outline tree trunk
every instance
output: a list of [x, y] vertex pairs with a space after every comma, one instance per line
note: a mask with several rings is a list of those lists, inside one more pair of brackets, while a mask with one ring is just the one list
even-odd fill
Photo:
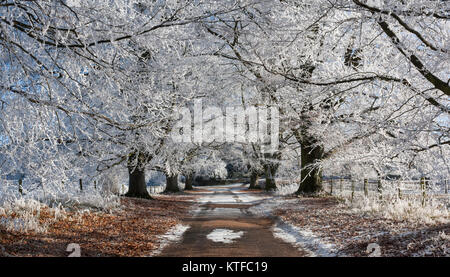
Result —
[[258, 179], [259, 177], [257, 172], [255, 171], [251, 171], [250, 178], [250, 184], [249, 189], [256, 189], [257, 187]]
[[178, 174], [173, 174], [175, 175], [166, 175], [166, 187], [164, 192], [179, 192], [180, 190], [178, 186]]
[[313, 164], [322, 159], [324, 152], [323, 147], [315, 145], [315, 140], [311, 140], [314, 142], [309, 144], [305, 143], [301, 145], [301, 161], [302, 165], [301, 174], [301, 183], [299, 188], [296, 194], [315, 194], [323, 190], [322, 183], [322, 170]]
[[129, 186], [128, 191], [124, 196], [131, 197], [135, 197], [140, 198], [151, 199], [151, 198], [147, 190], [145, 179], [145, 171], [143, 163], [143, 158], [144, 158], [142, 154], [140, 154], [136, 166], [132, 165], [135, 154], [131, 154], [129, 160], [128, 168], [129, 176]]
[[280, 152], [276, 152], [274, 153], [265, 153], [264, 156], [265, 160], [263, 165], [265, 177], [265, 189], [266, 191], [277, 190], [275, 176], [280, 164], [281, 153]]
[[185, 181], [185, 190], [193, 190], [194, 174], [190, 173], [191, 174], [186, 174], [185, 177], [186, 178]]
[[270, 163], [264, 165], [265, 177], [265, 190], [267, 191], [276, 190], [277, 188], [275, 179], [275, 175], [278, 168], [278, 165]]

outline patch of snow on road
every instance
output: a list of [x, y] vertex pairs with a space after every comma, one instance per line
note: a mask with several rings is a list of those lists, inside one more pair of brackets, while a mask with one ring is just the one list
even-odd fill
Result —
[[197, 202], [201, 204], [211, 203], [218, 204], [236, 204], [236, 200], [233, 199], [231, 195], [221, 194], [214, 194], [210, 195], [202, 196]]
[[177, 225], [173, 227], [167, 232], [163, 235], [159, 236], [160, 240], [159, 239], [160, 244], [158, 249], [154, 250], [150, 255], [151, 256], [155, 256], [160, 254], [165, 247], [172, 243], [175, 243], [181, 241], [183, 234], [191, 227], [187, 225], [177, 224]]
[[249, 194], [246, 192], [233, 192], [233, 194], [236, 198], [237, 197], [236, 201], [241, 203], [248, 204], [255, 204], [262, 201], [268, 199], [273, 197], [270, 195], [263, 195], [265, 194], [255, 195]]
[[244, 213], [240, 210], [242, 209], [232, 208], [213, 208], [215, 209], [203, 210], [202, 210], [200, 214], [197, 214], [201, 216], [216, 217], [238, 217], [242, 215]]
[[297, 247], [299, 250], [303, 250], [307, 252], [309, 256], [329, 257], [336, 256], [337, 249], [335, 245], [323, 242], [320, 238], [315, 236], [312, 232], [307, 230], [303, 230], [291, 224], [279, 221], [273, 228], [274, 237], [278, 238]]
[[233, 240], [237, 239], [243, 236], [244, 232], [245, 231], [234, 232], [233, 230], [225, 229], [215, 229], [209, 234], [207, 236], [208, 239], [217, 242], [227, 243], [231, 243], [235, 242]]
[[199, 198], [197, 202], [201, 204], [211, 203], [218, 204], [254, 204], [273, 196], [263, 194], [259, 195], [253, 195], [239, 190], [247, 189], [240, 184], [234, 184], [232, 185], [226, 185], [219, 187], [205, 187], [203, 188], [209, 190], [215, 193], [207, 193]]

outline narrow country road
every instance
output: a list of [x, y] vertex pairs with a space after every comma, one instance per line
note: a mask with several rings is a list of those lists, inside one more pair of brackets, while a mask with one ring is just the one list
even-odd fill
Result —
[[179, 242], [171, 244], [162, 250], [160, 256], [194, 257], [221, 256], [244, 257], [282, 257], [303, 256], [304, 254], [290, 244], [274, 237], [272, 230], [275, 220], [270, 216], [256, 216], [249, 211], [250, 207], [258, 204], [268, 196], [261, 192], [248, 191], [247, 186], [239, 184], [221, 186], [199, 187], [193, 192], [199, 204], [199, 209], [189, 218], [185, 218], [183, 224], [190, 226]]

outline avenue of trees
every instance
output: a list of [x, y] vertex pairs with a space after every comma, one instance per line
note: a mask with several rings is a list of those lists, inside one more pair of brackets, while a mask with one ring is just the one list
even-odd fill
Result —
[[[150, 198], [146, 186], [146, 171], [155, 170], [166, 174], [167, 191], [178, 191], [178, 176], [185, 176], [186, 189], [191, 189], [194, 175], [224, 167], [224, 161], [233, 161], [249, 173], [251, 186], [255, 187], [258, 176], [266, 178], [266, 189], [276, 189], [275, 177], [285, 174], [300, 179], [299, 195], [321, 192], [323, 173], [363, 175], [370, 171], [382, 178], [390, 174], [408, 177], [448, 178], [450, 174], [449, 161], [450, 47], [449, 32], [450, 6], [447, 1], [431, 0], [394, 1], [336, 0], [258, 0], [192, 1], [138, 0], [90, 1], [0, 0], [0, 171], [3, 176], [22, 170], [46, 186], [61, 189], [79, 179], [88, 179], [126, 169], [129, 175], [128, 196]], [[262, 152], [263, 143], [230, 143], [219, 141], [176, 143], [171, 138], [183, 109], [192, 110], [195, 101], [201, 99], [204, 107], [211, 106], [225, 112], [227, 107], [277, 107], [280, 116], [279, 147], [275, 152]], [[286, 170], [291, 165], [298, 170]]]

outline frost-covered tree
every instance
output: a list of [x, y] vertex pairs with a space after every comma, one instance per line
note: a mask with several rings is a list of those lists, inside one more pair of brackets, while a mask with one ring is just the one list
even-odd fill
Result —
[[[401, 162], [408, 159], [385, 153], [376, 155], [380, 147], [387, 152], [394, 149], [410, 157], [415, 157], [420, 153], [437, 147], [441, 153], [442, 163], [446, 164], [445, 155], [448, 150], [448, 86], [445, 79], [448, 74], [448, 33], [444, 30], [448, 21], [445, 3], [440, 1], [430, 1], [429, 5], [420, 1], [411, 1], [406, 4], [394, 3], [374, 6], [357, 1], [262, 1], [256, 6], [248, 7], [244, 12], [217, 16], [213, 22], [203, 21], [204, 30], [221, 45], [213, 54], [234, 63], [236, 67], [236, 73], [246, 77], [259, 92], [259, 104], [278, 105], [284, 126], [279, 133], [286, 135], [279, 140], [289, 145], [289, 138], [294, 137], [301, 149], [301, 182], [299, 193], [320, 192], [323, 166], [330, 163], [355, 161], [374, 166], [389, 161], [404, 170], [409, 169]], [[292, 147], [281, 147], [280, 151], [292, 151]], [[276, 170], [277, 162], [265, 166]], [[443, 167], [436, 165], [435, 172]], [[270, 157], [273, 162], [277, 157]]]
[[[156, 156], [163, 154], [158, 152], [164, 143], [172, 125], [170, 115], [196, 92], [198, 84], [199, 65], [193, 67], [192, 59], [181, 59], [189, 52], [191, 35], [188, 25], [199, 20], [240, 8], [236, 3], [157, 1], [151, 2], [133, 1], [18, 1], [0, 1], [0, 40], [2, 68], [1, 84], [2, 98], [8, 113], [2, 120], [2, 145], [5, 153], [13, 162], [23, 161], [22, 166], [31, 168], [32, 164], [39, 165], [32, 171], [49, 173], [41, 168], [52, 164], [52, 173], [60, 178], [46, 178], [59, 183], [68, 172], [77, 172], [81, 178], [87, 164], [98, 171], [111, 170], [124, 164], [130, 172], [129, 196], [149, 197], [145, 185], [144, 167]], [[38, 110], [23, 121], [21, 116], [28, 109]], [[25, 161], [20, 157], [32, 153], [29, 158], [34, 162]], [[63, 157], [75, 156], [73, 163]], [[57, 156], [61, 164], [57, 164]]]
[[301, 177], [300, 193], [314, 193], [321, 190], [322, 173], [325, 168], [336, 170], [353, 165], [358, 169], [354, 174], [364, 175], [369, 167], [382, 177], [394, 171], [404, 176], [448, 176], [449, 137], [448, 122], [449, 88], [448, 5], [445, 1], [417, 0], [405, 2], [340, 0], [314, 2], [298, 0], [270, 1], [37, 1], [3, 0], [0, 4], [0, 83], [1, 98], [0, 139], [2, 176], [20, 168], [38, 179], [38, 183], [58, 186], [120, 168], [128, 170], [130, 183], [128, 196], [148, 197], [145, 181], [145, 170], [157, 168], [170, 176], [196, 171], [185, 166], [187, 161], [208, 148], [220, 149], [224, 143], [184, 145], [170, 142], [170, 132], [177, 120], [176, 112], [200, 98], [208, 105], [224, 109], [228, 106], [276, 106], [280, 116], [279, 150], [265, 154], [258, 143], [238, 144], [253, 176], [266, 175], [266, 188], [276, 188], [275, 177], [281, 164], [287, 158], [295, 160], [300, 149], [301, 170], [292, 174]]

